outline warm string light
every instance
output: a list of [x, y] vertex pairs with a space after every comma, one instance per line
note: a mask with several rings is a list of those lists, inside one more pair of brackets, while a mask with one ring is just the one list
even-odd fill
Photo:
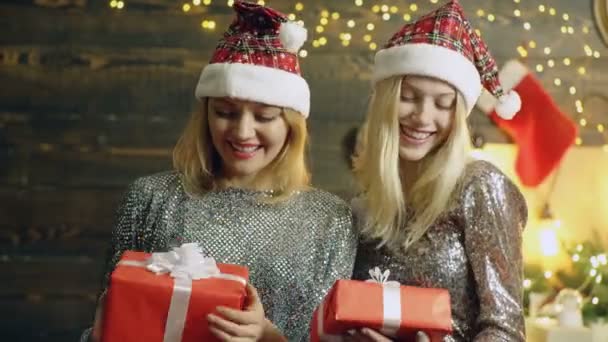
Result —
[[203, 29], [210, 30], [214, 30], [216, 27], [216, 22], [212, 20], [204, 20], [201, 22], [201, 26]]
[[[575, 30], [568, 13], [562, 13], [560, 16], [560, 30], [562, 34], [574, 34]], [[546, 6], [545, 4], [539, 4], [536, 9], [540, 15], [557, 16], [558, 12], [555, 8]], [[527, 49], [523, 44], [516, 47], [517, 54], [523, 58], [528, 57], [530, 53], [529, 49], [535, 48], [537, 43], [530, 41]], [[556, 61], [551, 57], [552, 51], [551, 46], [546, 46], [541, 50], [546, 57], [546, 66], [553, 69], [556, 65]], [[567, 67], [574, 67], [579, 76], [586, 76], [586, 68], [582, 66], [575, 67], [572, 62], [572, 58], [565, 57], [560, 60]], [[600, 58], [601, 54], [598, 50], [594, 50], [589, 44], [583, 44], [583, 50], [586, 56], [590, 58]], [[520, 7], [517, 6], [513, 11], [513, 16], [516, 20], [522, 16], [527, 17]], [[577, 100], [575, 103], [576, 114], [583, 115], [584, 111], [581, 101]], [[569, 94], [573, 96], [577, 94], [577, 88], [573, 85], [564, 85], [567, 87]], [[563, 81], [559, 78], [553, 78], [553, 84], [557, 87], [564, 86]], [[529, 20], [522, 23], [524, 30], [529, 31], [532, 29], [532, 25]], [[536, 72], [541, 73], [545, 71], [545, 66], [542, 64], [536, 64], [535, 68]], [[478, 17], [482, 17], [486, 16], [486, 12], [483, 8], [479, 8], [476, 12]], [[579, 125], [582, 127], [587, 127], [587, 120], [582, 116], [579, 121]], [[584, 24], [580, 30], [585, 34], [589, 34], [589, 28]], [[580, 146], [583, 142], [581, 137], [576, 138], [576, 144]], [[608, 135], [603, 135], [606, 142], [605, 146], [608, 145]], [[603, 133], [604, 128], [600, 128], [597, 133]], [[513, 0], [515, 4], [520, 4], [520, 1]]]
[[119, 10], [124, 9], [125, 5], [126, 5], [124, 1], [120, 0], [113, 0], [109, 2], [109, 4], [110, 8]]
[[[419, 2], [410, 3], [403, 7], [382, 3], [373, 3], [367, 0], [353, 0], [353, 4], [357, 7], [367, 7], [371, 12], [377, 15], [377, 21], [357, 22], [351, 18], [344, 18], [344, 23], [337, 24], [342, 28], [336, 42], [345, 47], [363, 43], [372, 51], [376, 51], [378, 47], [373, 34], [379, 23], [391, 21], [396, 18], [403, 22], [412, 22], [414, 13], [426, 10]], [[555, 8], [543, 3], [535, 5], [530, 9], [524, 9], [521, 0], [513, 0], [512, 19], [520, 22], [524, 32], [532, 32], [534, 16], [548, 16], [558, 21], [559, 33], [572, 36], [576, 31], [576, 18], [567, 13], [561, 13]], [[553, 50], [551, 46], [539, 47], [535, 40], [530, 41], [516, 46], [516, 54], [522, 58], [531, 57], [534, 49], [538, 48], [545, 58], [545, 63], [537, 63], [533, 69], [538, 73], [548, 72], [548, 69], [556, 68], [558, 64], [573, 70], [579, 79], [588, 75], [586, 66], [575, 63], [573, 58], [563, 56], [556, 58], [552, 56]], [[342, 14], [338, 11], [330, 11], [324, 8], [319, 14], [318, 24], [311, 30], [316, 36], [310, 43], [313, 48], [319, 48], [329, 45], [329, 25], [333, 22], [341, 22]], [[181, 4], [181, 8], [184, 13], [191, 12], [195, 6], [210, 6], [214, 0], [190, 0]], [[293, 13], [288, 13], [288, 18], [303, 25], [303, 21], [298, 19], [298, 15], [306, 9], [305, 2], [299, 0], [293, 4]], [[478, 18], [491, 23], [497, 22], [498, 17], [495, 13], [491, 13], [487, 8], [477, 8], [475, 13]], [[578, 94], [578, 89], [572, 84], [565, 84], [562, 78], [552, 77], [553, 85], [557, 87], [564, 87], [572, 97]], [[601, 58], [601, 53], [588, 43], [582, 43], [583, 54], [588, 58]], [[579, 125], [586, 128], [589, 124], [583, 115], [584, 109], [580, 100], [575, 98], [574, 107], [579, 116]], [[109, 7], [118, 11], [126, 7], [125, 0], [110, 0]], [[201, 29], [212, 31], [218, 26], [214, 20], [202, 20]], [[604, 150], [608, 150], [608, 134], [604, 134], [606, 129], [600, 123], [597, 127], [597, 132], [604, 135], [605, 143]], [[586, 23], [580, 26], [580, 32], [586, 35], [590, 33], [590, 29]], [[310, 53], [306, 50], [302, 50], [298, 55], [303, 58], [308, 57]], [[234, 0], [225, 0], [226, 5], [230, 6], [234, 5]], [[436, 5], [440, 0], [429, 0], [429, 4]], [[263, 0], [257, 0], [258, 4], [263, 5], [267, 3]], [[577, 145], [583, 144], [580, 136], [577, 140]], [[360, 32], [361, 36], [355, 40], [356, 31]], [[481, 29], [475, 29], [476, 33], [481, 36]], [[216, 3], [224, 0], [216, 0]]]
[[[551, 46], [545, 46], [540, 50], [546, 58], [545, 64], [537, 64], [534, 69], [540, 73], [550, 69], [556, 68], [558, 63], [566, 67], [573, 67], [578, 76], [585, 76], [587, 71], [585, 66], [575, 66], [571, 57], [563, 57], [557, 60], [552, 56], [553, 50]], [[560, 22], [559, 26], [562, 33], [572, 35], [575, 31], [574, 26], [568, 13], [563, 13], [558, 16], [558, 11], [554, 7], [550, 7], [545, 4], [539, 4], [536, 9], [539, 15], [546, 15], [559, 18]], [[379, 21], [389, 21], [400, 11], [397, 6], [375, 3], [368, 8], [377, 15]], [[525, 31], [532, 31], [532, 17], [521, 8], [521, 1], [513, 0], [517, 8], [513, 9], [513, 18], [527, 18], [522, 22], [522, 26]], [[363, 42], [368, 44], [369, 49], [373, 51], [377, 50], [378, 46], [374, 41], [373, 32], [376, 28], [376, 23], [369, 22], [363, 26], [366, 32], [362, 37]], [[538, 44], [533, 39], [526, 44], [517, 46], [516, 50], [520, 57], [526, 58], [530, 56], [531, 50], [536, 49]], [[417, 12], [420, 8], [418, 4], [412, 3], [404, 9], [401, 17], [404, 22], [412, 22], [412, 13]], [[564, 84], [563, 78], [555, 77], [553, 81], [554, 86], [559, 87], [564, 86], [572, 97], [579, 92], [573, 84]], [[480, 18], [492, 23], [497, 20], [497, 16], [484, 8], [478, 8], [475, 13]], [[601, 58], [600, 52], [594, 49], [588, 44], [584, 44], [583, 49], [587, 57]], [[343, 33], [339, 35], [342, 46], [351, 46], [351, 39], [345, 39], [345, 36], [351, 38]], [[580, 116], [585, 112], [579, 99], [575, 104], [576, 111]], [[323, 23], [323, 19], [328, 17], [329, 12], [323, 11], [321, 24], [327, 25], [327, 18]], [[347, 26], [352, 29], [357, 25], [352, 19], [347, 22]], [[364, 5], [364, 0], [355, 0], [355, 5], [359, 7]], [[587, 35], [590, 29], [586, 26], [582, 26], [581, 31]], [[583, 143], [582, 138], [578, 137], [576, 141], [577, 146]], [[586, 119], [582, 118], [579, 125], [582, 121], [581, 127], [586, 127]], [[318, 47], [326, 45], [318, 42], [312, 46]], [[439, 2], [436, 0], [428, 0], [432, 5]], [[482, 32], [478, 29], [474, 29], [476, 33], [481, 36]], [[597, 132], [604, 133], [603, 127]], [[608, 135], [606, 139], [608, 147]]]

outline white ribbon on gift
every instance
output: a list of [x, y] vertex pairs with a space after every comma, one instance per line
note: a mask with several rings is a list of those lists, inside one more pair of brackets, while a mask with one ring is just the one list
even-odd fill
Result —
[[200, 246], [196, 243], [186, 243], [178, 247], [174, 247], [172, 251], [159, 253], [152, 253], [148, 259], [144, 261], [125, 260], [118, 263], [119, 266], [127, 266], [144, 267], [148, 270], [158, 275], [169, 273], [174, 279], [174, 286], [167, 318], [163, 342], [177, 342], [181, 341], [183, 332], [185, 325], [190, 298], [192, 290], [192, 281], [209, 278], [215, 278], [226, 279], [236, 281], [246, 285], [247, 281], [242, 277], [230, 274], [225, 274], [221, 273], [213, 257], [205, 257]]
[[400, 283], [396, 281], [388, 281], [388, 277], [390, 276], [390, 270], [386, 270], [383, 272], [377, 267], [369, 270], [370, 278], [366, 281], [382, 284], [383, 288], [383, 326], [380, 332], [388, 336], [395, 336], [400, 328], [402, 315], [401, 308], [401, 300]]
[[[382, 271], [377, 267], [369, 270], [370, 278], [366, 282], [378, 283], [383, 285], [383, 325], [380, 332], [384, 335], [394, 337], [400, 328], [402, 315], [401, 310], [401, 302], [400, 283], [396, 281], [387, 281], [390, 274], [390, 270]], [[323, 325], [324, 319], [325, 307], [327, 304], [325, 299], [317, 308], [317, 333], [321, 341], [328, 342], [339, 342], [344, 341], [343, 336], [337, 335], [332, 335], [325, 333]]]

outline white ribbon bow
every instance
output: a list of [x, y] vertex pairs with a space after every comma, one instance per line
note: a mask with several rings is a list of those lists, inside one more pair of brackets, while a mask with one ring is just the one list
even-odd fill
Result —
[[197, 243], [186, 243], [178, 247], [174, 247], [172, 251], [153, 253], [147, 261], [146, 269], [157, 274], [162, 274], [169, 273], [172, 278], [188, 278], [193, 280], [197, 280], [219, 276], [221, 273], [215, 262], [214, 258], [204, 256], [202, 249]]
[[370, 279], [366, 280], [366, 282], [373, 282], [385, 285], [386, 286], [398, 287], [402, 285], [399, 282], [395, 281], [388, 281], [388, 277], [390, 276], [390, 270], [386, 269], [383, 273], [378, 266], [374, 268], [369, 270]]

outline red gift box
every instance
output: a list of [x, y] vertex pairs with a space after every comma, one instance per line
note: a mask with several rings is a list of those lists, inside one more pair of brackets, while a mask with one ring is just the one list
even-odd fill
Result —
[[162, 342], [219, 341], [208, 331], [207, 314], [214, 312], [217, 306], [224, 306], [239, 309], [244, 307], [246, 296], [246, 284], [248, 277], [248, 269], [242, 266], [226, 264], [216, 264], [222, 276], [194, 280], [174, 278], [168, 274], [156, 274], [145, 268], [145, 261], [152, 255], [147, 253], [128, 251], [123, 254], [119, 264], [112, 274], [105, 303], [102, 336], [102, 342], [129, 342], [133, 341]]
[[400, 340], [415, 341], [415, 336], [418, 331], [422, 331], [429, 335], [431, 341], [441, 341], [444, 337], [452, 332], [450, 296], [448, 291], [444, 289], [401, 286], [395, 282], [370, 282], [350, 280], [337, 280], [321, 305], [315, 310], [311, 327], [311, 341], [340, 341], [342, 335], [353, 329], [358, 329], [366, 327], [379, 331], [387, 336], [396, 337]]

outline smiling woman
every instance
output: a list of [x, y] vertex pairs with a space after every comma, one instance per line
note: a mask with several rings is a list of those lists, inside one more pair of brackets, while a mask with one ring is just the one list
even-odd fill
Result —
[[525, 341], [522, 301], [522, 278], [521, 232], [526, 222], [527, 210], [523, 196], [512, 182], [499, 170], [489, 163], [469, 160], [467, 152], [470, 142], [466, 120], [481, 92], [481, 84], [501, 102], [497, 114], [509, 119], [519, 110], [517, 93], [505, 91], [497, 76], [496, 63], [483, 41], [472, 28], [457, 0], [452, 1], [398, 30], [384, 49], [376, 53], [373, 74], [373, 91], [366, 117], [363, 144], [354, 162], [355, 177], [364, 190], [353, 202], [354, 218], [362, 236], [358, 249], [353, 278], [360, 280], [368, 279], [371, 268], [390, 269], [392, 278], [405, 285], [446, 289], [450, 292], [453, 334], [444, 341]]
[[601, 36], [604, 42], [608, 47], [608, 0], [594, 0], [594, 13], [595, 21]]
[[[307, 82], [301, 75], [297, 52], [307, 36], [303, 28], [288, 21], [286, 16], [270, 8], [238, 0], [232, 8], [236, 11], [236, 19], [221, 40], [209, 64], [203, 68], [195, 93], [201, 105], [192, 115], [174, 150], [174, 170], [140, 178], [131, 185], [119, 210], [113, 233], [111, 257], [107, 264], [104, 290], [113, 287], [108, 278], [124, 251], [131, 250], [151, 252], [165, 251], [181, 243], [199, 243], [206, 253], [222, 263], [239, 264], [248, 268], [252, 296], [243, 311], [214, 308], [222, 317], [210, 312], [192, 319], [191, 324], [206, 328], [221, 341], [247, 341], [268, 340], [308, 341], [308, 318], [336, 279], [351, 277], [357, 237], [352, 230], [350, 207], [336, 196], [311, 187], [305, 157], [307, 134], [306, 121], [310, 107], [310, 93]], [[111, 309], [103, 315], [106, 298], [102, 291], [93, 337], [103, 336], [102, 320], [111, 321]], [[112, 297], [108, 295], [107, 304], [111, 307]], [[82, 336], [87, 341], [88, 332]]]
[[211, 98], [203, 101], [187, 126], [175, 149], [174, 162], [177, 169], [182, 171], [185, 189], [192, 194], [200, 195], [210, 190], [229, 186], [256, 189], [272, 188], [275, 192], [274, 200], [282, 200], [294, 191], [306, 189], [309, 182], [309, 174], [305, 164], [305, 151], [307, 140], [307, 127], [305, 117], [291, 108], [284, 108], [231, 98]]

